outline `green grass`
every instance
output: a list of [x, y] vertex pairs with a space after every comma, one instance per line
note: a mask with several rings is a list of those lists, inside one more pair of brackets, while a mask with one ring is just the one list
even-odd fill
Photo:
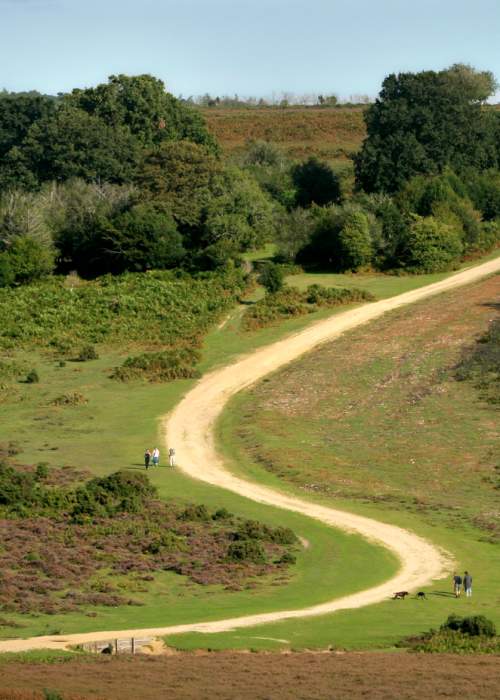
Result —
[[[305, 517], [253, 503], [228, 492], [188, 479], [178, 472], [162, 468], [150, 475], [163, 497], [194, 502], [204, 502], [209, 507], [225, 507], [240, 515], [290, 527], [312, 544], [300, 554], [292, 579], [286, 586], [263, 586], [258, 590], [233, 592], [189, 586], [178, 576], [167, 574], [159, 576], [144, 600], [146, 605], [137, 608], [97, 609], [98, 617], [93, 618], [80, 614], [32, 617], [8, 616], [27, 625], [19, 630], [0, 629], [0, 636], [27, 636], [39, 634], [155, 626], [213, 619], [308, 605], [372, 585], [389, 577], [396, 567], [394, 559], [384, 550], [355, 537], [341, 534]], [[83, 363], [68, 363], [64, 366], [42, 354], [24, 351], [12, 352], [15, 359], [39, 370], [40, 384], [14, 384], [15, 400], [0, 404], [0, 441], [15, 440], [22, 448], [21, 461], [32, 463], [47, 462], [53, 466], [69, 465], [103, 475], [120, 468], [141, 469], [143, 449], [158, 444], [165, 451], [159, 429], [159, 421], [193, 385], [194, 380], [181, 380], [166, 384], [145, 384], [137, 382], [125, 385], [109, 380], [109, 373], [121, 357], [120, 348], [101, 350], [99, 359]], [[202, 371], [230, 362], [234, 357], [293, 333], [315, 320], [332, 314], [331, 310], [324, 310], [306, 318], [298, 318], [254, 333], [243, 333], [240, 328], [241, 308], [236, 308], [221, 330], [215, 329], [208, 334], [203, 349]], [[325, 638], [321, 631], [325, 623], [319, 619], [314, 622], [289, 623], [307, 646], [315, 638], [321, 647]], [[65, 407], [50, 406], [51, 399], [69, 391], [78, 391], [89, 400], [85, 405]], [[428, 283], [427, 278], [396, 278], [401, 286]], [[271, 475], [250, 469], [264, 482]], [[243, 640], [254, 634], [252, 630], [241, 633]], [[384, 278], [389, 288], [394, 278]], [[348, 509], [353, 505], [347, 501], [343, 506]], [[347, 286], [345, 277], [340, 284]]]
[[[494, 430], [496, 415], [493, 408], [481, 402], [472, 386], [442, 375], [429, 395], [425, 390], [415, 404], [406, 402], [416, 389], [427, 389], [428, 380], [450, 365], [450, 357], [457, 354], [456, 343], [478, 332], [492, 312], [485, 306], [497, 278], [487, 282], [489, 291], [480, 296], [480, 285], [422, 302], [408, 310], [395, 312], [310, 355], [232, 400], [218, 424], [218, 440], [234, 471], [271, 486], [304, 496], [303, 486], [311, 499], [411, 529], [454, 555], [458, 570], [470, 569], [474, 576], [474, 598], [457, 600], [450, 596], [451, 584], [448, 578], [427, 587], [428, 600], [389, 601], [378, 605], [301, 622], [291, 621], [217, 635], [188, 635], [167, 640], [180, 648], [239, 648], [312, 647], [373, 648], [391, 646], [404, 636], [420, 633], [441, 624], [450, 613], [482, 614], [499, 624], [498, 577], [500, 573], [500, 557], [487, 529], [474, 528], [472, 521], [477, 516], [493, 523], [499, 499], [489, 478], [498, 441]], [[408, 357], [398, 366], [399, 380], [383, 392], [370, 390], [392, 374], [392, 362], [398, 352], [391, 340], [391, 330], [398, 319], [397, 341], [405, 340], [399, 354], [414, 354], [415, 366]], [[455, 309], [454, 323], [445, 311], [427, 331], [408, 332], [439, 309]], [[346, 406], [359, 403], [358, 409], [346, 414]], [[448, 345], [441, 342], [442, 328], [446, 329]], [[300, 409], [300, 401], [315, 396]], [[284, 643], [259, 638], [287, 639]], [[386, 350], [378, 358], [376, 347]], [[366, 363], [357, 356], [366, 352]], [[307, 487], [313, 482], [320, 492]], [[334, 435], [333, 444], [324, 440]], [[372, 496], [383, 500], [370, 503]], [[422, 434], [422, 420], [428, 426]], [[411, 458], [420, 466], [412, 468]], [[265, 462], [273, 471], [262, 468]]]

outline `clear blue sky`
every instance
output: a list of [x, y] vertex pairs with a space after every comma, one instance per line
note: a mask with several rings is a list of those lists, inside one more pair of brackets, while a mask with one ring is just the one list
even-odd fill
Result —
[[479, 69], [491, 69], [500, 80], [500, 0], [141, 0], [0, 0], [0, 87], [16, 91], [34, 89], [51, 94], [103, 82], [112, 73], [150, 73], [163, 79], [174, 94], [232, 94], [266, 96], [282, 91], [335, 93], [343, 97], [353, 94], [377, 94], [382, 78], [392, 72], [444, 68], [456, 62], [469, 63]]

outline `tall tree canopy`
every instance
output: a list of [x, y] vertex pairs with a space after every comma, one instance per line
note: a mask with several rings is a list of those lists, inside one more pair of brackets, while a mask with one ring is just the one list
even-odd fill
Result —
[[497, 114], [483, 106], [484, 101], [495, 91], [496, 83], [490, 72], [477, 72], [468, 66], [456, 65], [444, 71], [392, 74], [385, 79], [378, 99], [366, 112], [367, 137], [356, 160], [356, 178], [358, 186], [370, 192], [377, 191], [395, 192], [414, 175], [439, 172], [447, 165], [458, 171], [470, 166], [480, 169], [499, 166], [500, 154], [498, 142], [499, 120]]
[[107, 125], [115, 127], [127, 127], [134, 136], [146, 147], [151, 147], [167, 140], [188, 140], [204, 146], [213, 151], [217, 151], [216, 141], [207, 131], [203, 118], [199, 112], [183, 103], [165, 90], [165, 84], [161, 80], [149, 75], [129, 76], [121, 74], [110, 76], [107, 83], [100, 84], [94, 88], [76, 89], [69, 95], [65, 97], [65, 101], [103, 120]]
[[216, 141], [207, 131], [201, 114], [166, 92], [164, 82], [148, 75], [132, 76], [110, 76], [109, 81], [92, 88], [78, 89], [57, 99], [44, 97], [35, 93], [0, 95], [0, 190], [21, 186], [28, 189], [35, 189], [48, 180], [64, 181], [76, 176], [89, 181], [112, 182], [132, 182], [136, 166], [145, 150], [155, 148], [165, 142], [188, 141], [195, 143], [214, 154], [218, 152]]

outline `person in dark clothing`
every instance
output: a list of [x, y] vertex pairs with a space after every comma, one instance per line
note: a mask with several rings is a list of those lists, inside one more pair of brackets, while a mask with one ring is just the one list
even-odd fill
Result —
[[151, 458], [151, 453], [149, 449], [146, 449], [144, 456], [144, 460], [146, 471], [149, 467], [149, 466]]
[[453, 585], [454, 593], [456, 598], [460, 597], [461, 591], [462, 582], [462, 578], [459, 574], [455, 573], [453, 577]]
[[466, 597], [471, 597], [472, 595], [472, 577], [467, 570], [464, 572], [463, 583], [464, 589]]

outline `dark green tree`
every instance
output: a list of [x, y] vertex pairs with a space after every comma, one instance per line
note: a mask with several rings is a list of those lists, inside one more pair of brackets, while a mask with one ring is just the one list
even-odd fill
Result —
[[200, 112], [182, 102], [166, 91], [164, 82], [150, 75], [127, 76], [122, 74], [110, 76], [107, 83], [100, 84], [94, 88], [76, 89], [65, 98], [68, 103], [86, 112], [103, 120], [106, 125], [116, 128], [126, 127], [133, 136], [137, 138], [144, 147], [150, 148], [166, 140], [188, 140], [204, 146], [216, 153], [218, 149], [214, 138], [208, 132]]
[[170, 213], [159, 205], [151, 203], [141, 203], [113, 215], [100, 208], [94, 212], [86, 212], [68, 229], [60, 234], [58, 243], [66, 269], [76, 269], [83, 277], [94, 277], [108, 273], [117, 274], [126, 271], [143, 271], [149, 269], [164, 269], [178, 266], [185, 252], [182, 245], [182, 238]]
[[139, 157], [138, 146], [135, 140], [125, 128], [107, 126], [104, 121], [79, 109], [65, 106], [59, 108], [53, 115], [40, 119], [32, 125], [19, 149], [19, 162], [31, 173], [39, 183], [50, 180], [64, 181], [77, 176], [88, 181], [126, 182], [131, 180]]
[[281, 290], [284, 285], [284, 276], [283, 269], [278, 265], [272, 262], [266, 264], [263, 268], [259, 276], [259, 281], [266, 290], [269, 293], [273, 294]]
[[303, 207], [308, 207], [314, 204], [322, 206], [332, 203], [338, 203], [341, 199], [341, 195], [340, 182], [338, 177], [327, 163], [322, 162], [312, 157], [303, 163], [296, 165], [292, 171], [292, 178], [296, 191], [296, 205]]
[[468, 66], [457, 65], [445, 71], [393, 74], [385, 79], [378, 99], [367, 111], [365, 116], [367, 135], [362, 148], [356, 159], [356, 180], [358, 186], [369, 192], [395, 192], [414, 175], [440, 172], [447, 166], [460, 170], [471, 165], [480, 169], [497, 166], [499, 153], [496, 138], [498, 127], [497, 118], [492, 111], [484, 108], [483, 103], [495, 89], [495, 82], [490, 72], [478, 73]]
[[27, 93], [0, 93], [0, 159], [4, 158], [11, 148], [20, 146], [32, 124], [40, 119], [47, 117], [53, 114], [56, 108], [56, 99], [33, 92]]

